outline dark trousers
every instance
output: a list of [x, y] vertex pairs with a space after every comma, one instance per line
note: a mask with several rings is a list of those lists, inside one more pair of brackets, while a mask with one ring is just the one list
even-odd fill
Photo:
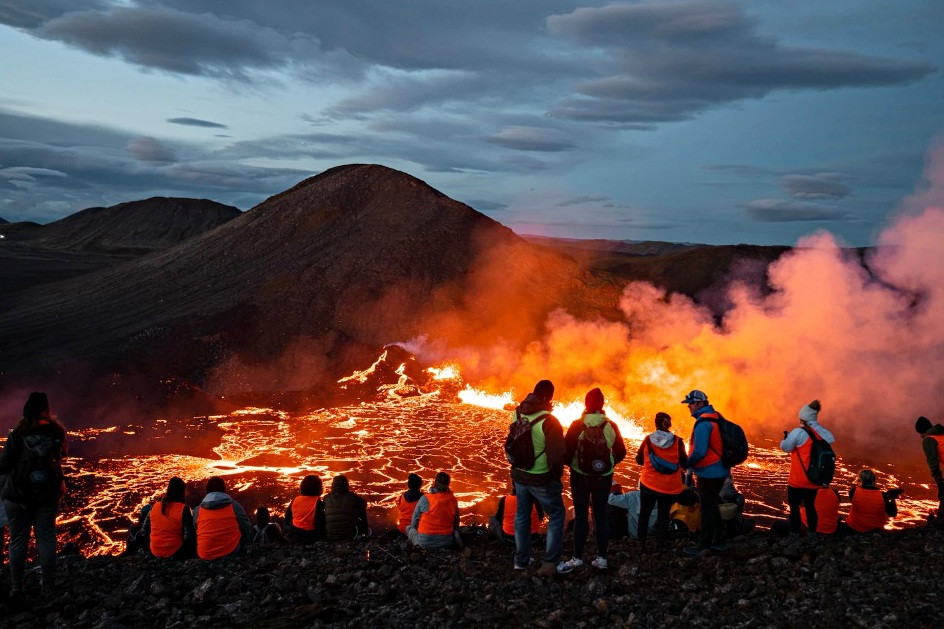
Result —
[[725, 478], [707, 478], [697, 477], [697, 488], [699, 495], [701, 519], [701, 530], [699, 546], [705, 548], [721, 542], [723, 538], [723, 531], [722, 522], [718, 506], [720, 501], [719, 494], [724, 484]]
[[662, 540], [666, 538], [670, 520], [670, 511], [672, 506], [678, 498], [677, 494], [666, 494], [654, 491], [640, 484], [640, 511], [637, 537], [641, 543], [645, 543], [648, 535], [648, 525], [652, 510], [658, 503], [658, 508], [655, 528], [656, 538]]
[[58, 502], [44, 505], [28, 506], [6, 500], [4, 504], [9, 521], [10, 536], [9, 549], [9, 557], [12, 582], [14, 590], [22, 588], [25, 569], [27, 550], [31, 529], [35, 534], [44, 584], [48, 588], [53, 584], [56, 561], [56, 545], [55, 522], [58, 509]]
[[818, 516], [815, 509], [815, 500], [819, 489], [799, 488], [788, 486], [787, 494], [789, 509], [789, 517], [790, 533], [799, 535], [801, 528], [800, 504], [802, 503], [806, 511], [807, 523], [808, 530], [815, 533], [818, 525]]
[[570, 476], [570, 484], [574, 506], [574, 557], [582, 558], [589, 531], [588, 511], [592, 508], [598, 556], [606, 559], [609, 537], [608, 514], [608, 498], [612, 482], [612, 475], [600, 477], [577, 473], [572, 470]]

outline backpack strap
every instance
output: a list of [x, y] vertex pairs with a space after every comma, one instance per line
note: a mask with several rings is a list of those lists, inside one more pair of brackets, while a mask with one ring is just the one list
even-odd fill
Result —
[[[533, 429], [534, 426], [540, 421], [544, 420], [550, 413], [549, 411], [539, 411], [538, 416], [528, 422], [529, 424], [529, 429]], [[546, 452], [546, 444], [544, 449], [535, 453], [535, 462], [542, 455]], [[520, 419], [521, 417], [520, 413], [516, 408], [516, 419]]]

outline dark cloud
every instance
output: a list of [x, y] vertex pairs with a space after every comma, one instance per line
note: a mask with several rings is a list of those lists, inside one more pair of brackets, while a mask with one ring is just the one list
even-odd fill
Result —
[[840, 181], [843, 176], [836, 173], [825, 173], [816, 175], [789, 175], [782, 178], [782, 183], [786, 192], [795, 198], [810, 199], [841, 199], [851, 194], [851, 188]]
[[175, 118], [167, 119], [168, 123], [187, 126], [191, 126], [209, 128], [216, 128], [225, 129], [229, 127], [227, 125], [206, 120], [186, 117]]
[[590, 203], [605, 203], [605, 206], [613, 207], [611, 203], [606, 203], [612, 199], [608, 196], [601, 196], [582, 196], [563, 200], [555, 204], [555, 207], [570, 207]]
[[168, 162], [177, 161], [173, 152], [153, 137], [140, 136], [134, 138], [127, 144], [126, 149], [128, 153], [140, 161], [151, 162]]
[[509, 126], [486, 138], [487, 142], [506, 148], [525, 151], [554, 152], [569, 150], [576, 145], [562, 132], [552, 129], [536, 127], [516, 126]]
[[0, 4], [0, 23], [17, 28], [29, 29], [34, 28], [47, 21], [73, 11], [104, 9], [112, 4], [112, 0], [3, 0]]
[[846, 212], [834, 206], [823, 206], [806, 203], [769, 199], [758, 199], [746, 205], [746, 215], [753, 220], [764, 222], [828, 221], [845, 220], [848, 216]]
[[485, 90], [482, 77], [473, 73], [449, 71], [449, 72], [424, 73], [420, 76], [398, 74], [387, 76], [365, 90], [357, 96], [343, 100], [325, 111], [330, 116], [345, 117], [370, 112], [389, 110], [406, 112], [415, 110], [431, 102], [443, 103], [452, 100], [467, 100], [472, 93], [482, 95]]
[[552, 111], [555, 115], [577, 119], [646, 126], [659, 122], [684, 120], [710, 108], [748, 98], [760, 98], [776, 90], [825, 89], [902, 84], [919, 79], [935, 70], [931, 64], [872, 57], [849, 52], [787, 46], [774, 39], [761, 35], [755, 24], [736, 3], [716, 0], [694, 0], [669, 3], [613, 4], [598, 8], [580, 8], [570, 13], [550, 16], [547, 20], [548, 31], [583, 47], [605, 51], [606, 63], [601, 77], [576, 84], [577, 97], [565, 100]]

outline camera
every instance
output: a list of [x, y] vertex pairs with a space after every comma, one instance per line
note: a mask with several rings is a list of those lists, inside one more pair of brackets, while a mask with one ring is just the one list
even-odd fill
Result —
[[783, 433], [783, 438], [786, 439], [788, 435], [789, 434], [787, 430], [784, 430]]

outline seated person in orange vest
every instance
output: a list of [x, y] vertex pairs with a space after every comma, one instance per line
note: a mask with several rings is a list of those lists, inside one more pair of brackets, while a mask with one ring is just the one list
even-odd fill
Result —
[[242, 506], [228, 495], [222, 478], [214, 476], [207, 480], [207, 494], [201, 502], [194, 510], [193, 516], [196, 533], [198, 557], [205, 560], [212, 560], [238, 553], [243, 546], [251, 542], [253, 535], [253, 527]]
[[458, 545], [459, 511], [457, 499], [449, 488], [451, 477], [446, 472], [438, 472], [429, 493], [419, 499], [410, 525], [405, 529], [411, 543], [423, 549], [430, 550], [449, 548]]
[[895, 499], [902, 494], [901, 489], [894, 489], [884, 492], [877, 487], [875, 473], [871, 470], [865, 469], [859, 472], [859, 486], [850, 488], [849, 495], [852, 502], [845, 524], [853, 531], [863, 533], [883, 529], [887, 521], [897, 515], [897, 506]]
[[407, 526], [411, 523], [414, 510], [418, 501], [423, 494], [421, 489], [422, 481], [421, 477], [414, 473], [410, 473], [407, 482], [408, 490], [399, 497], [397, 501], [398, 528], [401, 533], [405, 533]]
[[[515, 544], [514, 523], [517, 506], [517, 499], [514, 481], [509, 481], [509, 493], [499, 499], [497, 511], [489, 520], [489, 530], [502, 542]], [[531, 536], [532, 542], [537, 540], [544, 515], [543, 509], [538, 501], [534, 501], [531, 516]]]
[[[835, 533], [838, 527], [840, 497], [837, 491], [831, 488], [820, 488], [817, 493], [814, 506], [818, 517], [816, 528], [816, 533], [828, 535]], [[805, 506], [801, 505], [800, 510], [801, 520], [804, 526], [809, 526], [807, 520]]]
[[351, 491], [348, 479], [343, 475], [338, 475], [333, 479], [331, 490], [323, 499], [325, 511], [325, 538], [330, 541], [346, 541], [369, 536], [370, 532], [367, 521], [366, 500]]
[[310, 544], [317, 540], [325, 538], [325, 506], [321, 496], [323, 492], [323, 485], [321, 479], [315, 475], [306, 475], [300, 483], [300, 494], [294, 498], [285, 513], [286, 534], [290, 543], [303, 544]]
[[185, 482], [176, 476], [169, 481], [163, 500], [142, 508], [142, 523], [140, 535], [143, 539], [148, 540], [150, 553], [156, 557], [165, 558], [184, 559], [194, 557], [196, 538], [192, 510], [184, 503], [186, 488]]
[[278, 544], [286, 542], [280, 527], [277, 523], [270, 520], [270, 514], [268, 508], [264, 506], [259, 506], [256, 511], [256, 524], [253, 528], [253, 534], [252, 545], [259, 545]]

